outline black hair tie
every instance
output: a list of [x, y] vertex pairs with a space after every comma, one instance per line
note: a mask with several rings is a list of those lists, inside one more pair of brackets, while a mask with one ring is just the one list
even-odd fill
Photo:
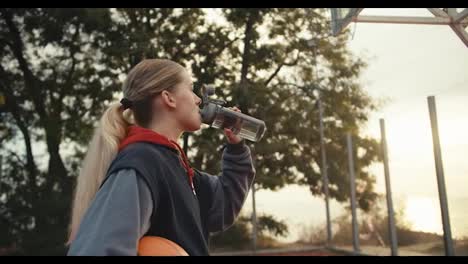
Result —
[[132, 107], [133, 106], [133, 102], [126, 98], [122, 98], [124, 99], [121, 99], [120, 103], [122, 104], [124, 110], [125, 110]]

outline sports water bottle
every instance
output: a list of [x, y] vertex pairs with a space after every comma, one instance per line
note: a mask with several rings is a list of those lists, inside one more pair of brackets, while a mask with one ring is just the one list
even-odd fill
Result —
[[242, 138], [255, 142], [259, 141], [263, 136], [266, 131], [266, 127], [265, 122], [242, 113], [224, 107], [226, 102], [222, 100], [212, 99], [208, 97], [214, 94], [214, 87], [207, 85], [202, 87], [203, 98], [202, 107], [200, 111], [202, 122], [211, 126], [212, 127], [220, 129], [228, 128], [235, 134]]

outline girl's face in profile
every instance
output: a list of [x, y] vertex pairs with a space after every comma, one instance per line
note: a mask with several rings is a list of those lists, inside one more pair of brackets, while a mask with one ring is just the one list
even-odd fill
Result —
[[174, 95], [176, 99], [177, 104], [176, 113], [176, 117], [181, 125], [184, 131], [195, 131], [201, 128], [201, 118], [199, 106], [202, 100], [193, 92], [193, 84], [192, 79], [188, 72], [184, 70], [183, 75], [183, 81], [177, 85], [174, 91]]

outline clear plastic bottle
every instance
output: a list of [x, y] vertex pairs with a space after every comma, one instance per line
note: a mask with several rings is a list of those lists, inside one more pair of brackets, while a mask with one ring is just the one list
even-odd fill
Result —
[[202, 122], [211, 126], [212, 127], [219, 129], [229, 128], [237, 135], [242, 138], [255, 142], [259, 141], [264, 135], [266, 131], [266, 126], [264, 121], [255, 118], [247, 115], [227, 108], [222, 106], [223, 101], [219, 100], [208, 100], [206, 94], [204, 97], [203, 107], [200, 112], [202, 118]]

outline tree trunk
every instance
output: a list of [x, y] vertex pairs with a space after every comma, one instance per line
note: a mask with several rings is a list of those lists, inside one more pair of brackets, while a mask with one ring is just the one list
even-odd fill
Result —
[[[11, 13], [4, 9], [1, 13], [7, 24], [11, 38], [14, 43], [10, 46], [19, 64], [25, 79], [25, 88], [29, 91], [37, 113], [45, 131], [47, 148], [50, 156], [49, 165], [49, 173], [46, 186], [46, 190], [49, 191], [52, 189], [56, 179], [61, 179], [66, 180], [67, 176], [67, 172], [64, 165], [61, 157], [59, 153], [60, 137], [60, 128], [58, 127], [59, 121], [50, 117], [46, 110], [41, 90], [42, 86], [42, 82], [35, 77], [31, 71], [24, 57], [24, 45], [19, 31], [13, 21]], [[54, 116], [60, 119], [60, 112]]]
[[242, 62], [241, 75], [240, 82], [238, 90], [238, 100], [240, 109], [243, 113], [247, 113], [249, 104], [248, 99], [247, 93], [248, 87], [248, 81], [247, 77], [248, 71], [250, 64], [252, 43], [255, 18], [258, 14], [258, 11], [252, 10], [249, 14], [245, 27], [244, 48], [242, 56]]
[[[33, 156], [31, 142], [30, 134], [26, 124], [21, 116], [19, 107], [11, 88], [10, 88], [0, 80], [0, 85], [5, 93], [6, 99], [6, 108], [13, 116], [23, 136], [26, 152], [26, 168], [28, 175], [28, 183], [31, 190], [32, 194], [36, 194], [36, 176], [38, 172], [36, 164]], [[0, 66], [0, 79], [4, 77], [4, 69]]]

